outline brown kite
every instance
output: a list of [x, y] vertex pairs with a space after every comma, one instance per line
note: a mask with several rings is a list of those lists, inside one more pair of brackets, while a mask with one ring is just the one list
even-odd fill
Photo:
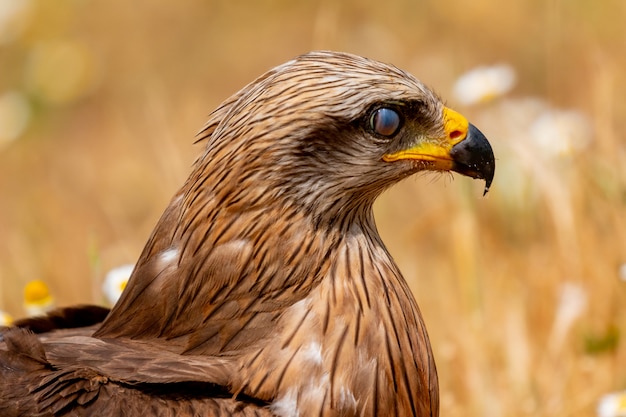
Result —
[[413, 295], [377, 233], [371, 205], [384, 189], [415, 173], [425, 171], [453, 171], [486, 181], [486, 192], [494, 175], [494, 155], [485, 137], [461, 115], [444, 106], [438, 97], [414, 77], [392, 66], [345, 53], [312, 52], [274, 68], [225, 101], [211, 115], [200, 136], [205, 147], [185, 184], [171, 201], [146, 244], [123, 295], [103, 321], [106, 309], [80, 307], [58, 310], [41, 319], [24, 320], [3, 332], [0, 344], [0, 416], [22, 416], [437, 416], [438, 390], [436, 370], [425, 326]]

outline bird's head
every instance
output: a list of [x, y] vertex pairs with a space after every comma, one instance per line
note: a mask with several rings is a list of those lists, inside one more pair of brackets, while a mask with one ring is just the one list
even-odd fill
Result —
[[[495, 163], [491, 146], [481, 132], [458, 113], [444, 106], [439, 98], [423, 84], [408, 73], [389, 65], [349, 54], [323, 51], [308, 53], [271, 70], [253, 82], [222, 104], [213, 114], [201, 134], [208, 147], [198, 163], [201, 172], [210, 172], [214, 180], [201, 182], [207, 187], [223, 187], [228, 184], [233, 188], [245, 189], [254, 201], [263, 204], [273, 201], [294, 200], [299, 206], [319, 213], [333, 211], [333, 207], [343, 210], [371, 204], [381, 191], [399, 180], [419, 171], [453, 171], [475, 178], [484, 179], [486, 193], [494, 177]], [[227, 194], [239, 198], [242, 194], [231, 189]]]

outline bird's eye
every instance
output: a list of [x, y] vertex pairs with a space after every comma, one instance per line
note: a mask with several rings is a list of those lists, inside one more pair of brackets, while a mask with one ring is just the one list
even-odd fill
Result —
[[387, 137], [393, 136], [399, 130], [401, 123], [400, 115], [393, 109], [383, 107], [374, 111], [370, 117], [370, 127], [376, 134]]

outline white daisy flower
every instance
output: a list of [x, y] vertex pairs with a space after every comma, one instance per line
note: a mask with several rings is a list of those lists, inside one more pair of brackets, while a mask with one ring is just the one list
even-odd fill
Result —
[[503, 64], [503, 65], [488, 66], [478, 67], [460, 76], [455, 84], [453, 92], [459, 102], [465, 105], [470, 105], [489, 101], [505, 94], [511, 90], [515, 84], [516, 79], [516, 75], [514, 70], [511, 66]]
[[565, 110], [549, 109], [541, 114], [530, 126], [530, 137], [535, 143], [544, 155], [549, 157], [569, 155], [582, 150], [588, 147], [592, 141], [592, 131], [591, 124], [585, 115], [579, 112], [572, 110]]
[[598, 404], [597, 409], [597, 417], [626, 417], [626, 391], [622, 391], [605, 395], [601, 398]]
[[13, 323], [13, 319], [12, 316], [7, 313], [3, 311], [0, 311], [0, 326], [9, 326]]
[[116, 303], [125, 288], [127, 283], [134, 268], [134, 264], [127, 264], [110, 270], [105, 277], [102, 288], [107, 301], [112, 305]]
[[33, 316], [44, 315], [55, 307], [54, 300], [46, 283], [41, 280], [33, 280], [26, 284], [24, 291], [24, 301], [23, 306], [25, 311], [28, 316]]

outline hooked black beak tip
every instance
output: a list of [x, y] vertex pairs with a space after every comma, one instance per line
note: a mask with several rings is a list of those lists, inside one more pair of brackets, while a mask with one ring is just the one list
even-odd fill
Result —
[[488, 192], [493, 180], [495, 173], [495, 159], [491, 145], [482, 132], [470, 123], [466, 138], [452, 147], [450, 154], [454, 162], [454, 166], [452, 170], [461, 174], [473, 178], [485, 180], [485, 187], [483, 197]]

